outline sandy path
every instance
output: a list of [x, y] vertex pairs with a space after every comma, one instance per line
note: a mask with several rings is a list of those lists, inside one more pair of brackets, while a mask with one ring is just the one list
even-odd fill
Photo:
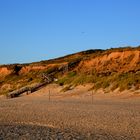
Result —
[[70, 97], [69, 93], [61, 94], [58, 99], [58, 93], [52, 93], [51, 101], [48, 100], [48, 94], [43, 91], [43, 95], [38, 93], [30, 95], [8, 100], [6, 99], [0, 99], [0, 139], [44, 139], [79, 139], [88, 139], [113, 140], [111, 139], [122, 140], [140, 140], [140, 98], [128, 98], [124, 99], [120, 98], [114, 98], [110, 95], [96, 94], [93, 99], [93, 103], [91, 102], [91, 98], [90, 93], [88, 93]]

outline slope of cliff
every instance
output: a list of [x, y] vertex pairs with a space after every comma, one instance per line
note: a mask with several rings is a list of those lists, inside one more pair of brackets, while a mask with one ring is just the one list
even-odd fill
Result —
[[43, 82], [42, 74], [50, 75], [53, 79], [57, 78], [58, 79], [57, 83], [61, 85], [65, 85], [66, 84], [71, 86], [75, 86], [81, 84], [92, 83], [94, 89], [104, 88], [109, 88], [110, 90], [114, 90], [118, 87], [121, 91], [127, 89], [140, 89], [140, 47], [133, 48], [131, 47], [124, 48], [118, 48], [106, 50], [89, 50], [73, 54], [63, 57], [55, 59], [37, 62], [32, 63], [28, 64], [18, 64], [4, 65], [0, 66], [0, 94], [3, 94], [25, 86]]

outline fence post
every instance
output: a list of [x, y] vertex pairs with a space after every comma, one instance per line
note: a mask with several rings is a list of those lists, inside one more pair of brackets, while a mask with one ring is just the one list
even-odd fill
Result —
[[49, 90], [49, 102], [50, 100], [50, 88]]
[[93, 103], [93, 89], [92, 91], [92, 105]]

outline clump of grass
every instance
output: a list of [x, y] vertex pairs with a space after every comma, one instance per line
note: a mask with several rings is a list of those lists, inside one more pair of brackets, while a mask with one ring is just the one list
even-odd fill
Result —
[[77, 86], [78, 85], [82, 85], [88, 83], [94, 83], [96, 78], [94, 75], [79, 74], [78, 74], [74, 72], [70, 73], [69, 73], [63, 77], [58, 80], [58, 84], [61, 85], [69, 84]]
[[125, 73], [118, 75], [118, 76], [116, 80], [118, 84], [118, 86], [120, 89], [120, 91], [122, 91], [126, 89], [130, 89], [132, 86], [136, 86], [136, 84], [140, 83], [140, 75], [135, 73]]
[[76, 72], [72, 71], [68, 73], [67, 74], [60, 78], [59, 79], [57, 82], [60, 86], [62, 86], [66, 84], [70, 84], [75, 78], [77, 74]]
[[69, 79], [67, 78], [69, 77], [65, 77], [65, 76], [61, 78], [56, 82], [61, 86], [62, 86], [67, 83]]
[[95, 76], [94, 75], [90, 75], [80, 74], [78, 75], [77, 75], [75, 79], [74, 79], [72, 83], [75, 85], [82, 85], [88, 83], [94, 83], [95, 79]]
[[70, 85], [68, 85], [64, 87], [61, 91], [61, 92], [65, 92], [71, 90], [72, 88], [72, 86]]
[[77, 73], [74, 71], [72, 71], [67, 74], [67, 75], [69, 78], [72, 77], [76, 76]]
[[94, 87], [95, 89], [96, 90], [102, 88], [104, 89], [110, 86], [111, 81], [112, 80], [106, 77], [99, 77], [97, 82], [96, 82]]

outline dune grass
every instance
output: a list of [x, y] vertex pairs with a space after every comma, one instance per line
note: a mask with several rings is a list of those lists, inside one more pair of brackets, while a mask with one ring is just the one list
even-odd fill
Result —
[[115, 73], [111, 74], [108, 76], [99, 75], [93, 74], [87, 74], [79, 73], [77, 74], [73, 72], [72, 73], [68, 73], [68, 74], [64, 76], [59, 79], [58, 84], [63, 85], [67, 84], [74, 85], [74, 86], [81, 85], [89, 83], [93, 83], [94, 85], [94, 89], [96, 90], [101, 88], [105, 89], [106, 88], [111, 87], [111, 90], [114, 90], [118, 88], [122, 91], [127, 89], [131, 89], [133, 86], [138, 87], [138, 86], [140, 83], [140, 72], [138, 73]]

